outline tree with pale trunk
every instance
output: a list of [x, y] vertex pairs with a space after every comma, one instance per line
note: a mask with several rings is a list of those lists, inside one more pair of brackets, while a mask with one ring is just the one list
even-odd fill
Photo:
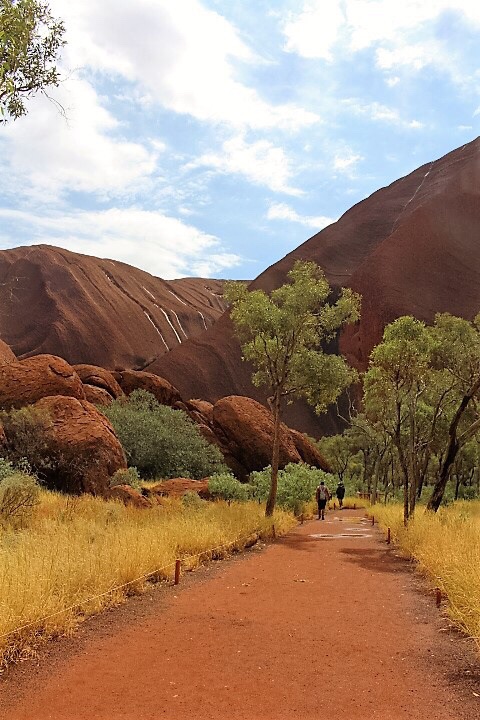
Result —
[[340, 355], [326, 353], [322, 348], [326, 342], [334, 338], [338, 330], [346, 324], [356, 322], [360, 315], [360, 297], [349, 289], [341, 289], [332, 299], [332, 290], [321, 268], [313, 262], [297, 261], [288, 274], [288, 282], [268, 294], [261, 290], [249, 290], [245, 283], [236, 282], [228, 283], [224, 294], [231, 307], [231, 318], [241, 345], [244, 359], [253, 365], [252, 381], [255, 386], [268, 386], [270, 394], [268, 400], [274, 421], [272, 452], [270, 493], [266, 505], [266, 517], [273, 515], [276, 500], [279, 464], [280, 426], [283, 402], [303, 397], [319, 414], [324, 411], [357, 376]]

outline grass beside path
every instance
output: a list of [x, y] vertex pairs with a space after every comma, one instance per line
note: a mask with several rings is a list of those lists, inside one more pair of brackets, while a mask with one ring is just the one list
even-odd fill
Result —
[[455, 625], [475, 640], [480, 651], [480, 501], [458, 501], [441, 509], [436, 513], [426, 512], [422, 506], [417, 507], [414, 518], [410, 521], [406, 529], [403, 524], [403, 507], [399, 504], [373, 506], [369, 511], [385, 528], [390, 526], [393, 537], [403, 551], [416, 560], [420, 571], [427, 576], [433, 587], [438, 587], [448, 599], [447, 613]]
[[[176, 558], [184, 558], [184, 569], [192, 569], [209, 558], [219, 558], [242, 549], [251, 541], [254, 534], [266, 540], [272, 533], [272, 519], [264, 518], [264, 507], [256, 503], [228, 504], [223, 502], [205, 503], [186, 508], [180, 501], [166, 499], [163, 504], [147, 510], [128, 508], [117, 502], [108, 502], [88, 496], [73, 498], [44, 492], [41, 502], [27, 528], [19, 531], [0, 529], [0, 673], [8, 663], [33, 654], [37, 646], [48, 638], [70, 632], [83, 618], [124, 600], [126, 596], [142, 592], [148, 583], [171, 579]], [[280, 535], [288, 531], [296, 522], [292, 515], [278, 510], [273, 518], [276, 533]]]

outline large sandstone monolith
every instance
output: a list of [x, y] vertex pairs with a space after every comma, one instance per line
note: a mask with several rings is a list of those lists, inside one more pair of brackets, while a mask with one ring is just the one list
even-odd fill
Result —
[[38, 355], [24, 360], [11, 362], [0, 366], [0, 409], [7, 410], [35, 403], [39, 399], [46, 396], [59, 395], [81, 399], [85, 398], [82, 382], [71, 365], [61, 358], [51, 355]]
[[126, 469], [127, 465], [123, 449], [113, 428], [107, 418], [102, 414], [90, 402], [70, 397], [52, 396], [40, 399], [33, 407], [50, 420], [48, 424], [42, 423], [37, 431], [43, 435], [37, 438], [39, 444], [44, 443], [44, 448], [41, 452], [45, 463], [39, 469], [48, 486], [62, 491], [76, 494], [84, 492], [100, 495], [107, 495], [111, 476], [119, 469]]
[[[271, 463], [272, 455], [274, 424], [273, 417], [269, 410], [251, 398], [240, 396], [228, 396], [216, 402], [213, 409], [213, 428], [228, 453], [235, 458], [239, 466], [243, 467], [245, 476], [252, 471], [262, 469]], [[287, 427], [281, 423], [280, 432], [280, 449], [279, 462], [281, 468], [291, 462], [301, 462], [302, 458], [297, 450]], [[241, 474], [237, 466], [235, 471], [242, 479]], [[225, 459], [228, 463], [228, 454]]]

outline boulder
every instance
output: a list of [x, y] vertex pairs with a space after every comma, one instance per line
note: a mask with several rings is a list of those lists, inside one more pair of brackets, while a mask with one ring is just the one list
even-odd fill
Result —
[[290, 428], [290, 434], [298, 452], [302, 458], [303, 462], [311, 466], [319, 468], [327, 472], [331, 472], [331, 469], [327, 461], [317, 448], [308, 437], [308, 436]]
[[82, 383], [72, 366], [62, 359], [52, 355], [38, 355], [24, 360], [11, 362], [0, 366], [0, 409], [8, 410], [12, 408], [18, 408], [34, 403], [41, 398], [54, 395], [59, 395], [81, 399], [86, 399]]
[[[271, 412], [261, 404], [250, 398], [241, 396], [228, 396], [217, 401], [213, 408], [213, 428], [224, 448], [226, 463], [230, 454], [239, 463], [235, 472], [241, 479], [245, 479], [250, 472], [262, 469], [270, 464], [272, 457], [274, 422]], [[279, 461], [281, 469], [290, 462], [301, 462], [302, 459], [293, 441], [288, 428], [282, 423], [280, 429], [280, 450]], [[244, 469], [243, 474], [238, 470], [239, 465]]]
[[105, 498], [109, 500], [119, 500], [127, 506], [131, 506], [140, 509], [145, 509], [151, 507], [152, 503], [140, 493], [129, 485], [115, 485], [108, 490], [105, 495]]
[[188, 492], [195, 492], [203, 499], [210, 499], [210, 494], [208, 488], [208, 479], [200, 480], [194, 480], [186, 478], [175, 478], [166, 480], [151, 488], [145, 490], [146, 497], [155, 496], [160, 496], [181, 497]]
[[113, 399], [116, 399], [124, 394], [120, 386], [111, 372], [95, 365], [83, 364], [78, 364], [73, 366], [83, 384], [103, 389], [110, 394]]
[[207, 425], [213, 423], [213, 404], [207, 401], [202, 400], [198, 399], [191, 399], [186, 403], [189, 413], [196, 413], [203, 418]]
[[173, 407], [178, 402], [183, 402], [179, 392], [173, 385], [163, 378], [148, 372], [129, 370], [120, 371], [115, 373], [115, 377], [123, 391], [128, 395], [135, 390], [140, 389], [147, 391], [154, 395], [158, 402], [161, 404]]
[[127, 468], [125, 454], [116, 434], [108, 419], [86, 400], [60, 396], [51, 396], [40, 399], [33, 407], [49, 416], [51, 421], [50, 426], [38, 429], [44, 436], [38, 439], [44, 442], [45, 448], [43, 452], [45, 464], [40, 470], [48, 486], [59, 490], [76, 494], [84, 492], [100, 495], [108, 495], [110, 479], [117, 470]]
[[102, 405], [107, 406], [111, 404], [114, 400], [111, 394], [106, 390], [102, 388], [93, 386], [93, 385], [84, 384], [84, 388], [85, 396], [86, 400], [93, 404], [98, 405]]
[[16, 356], [8, 345], [0, 339], [0, 365], [11, 363], [16, 361]]

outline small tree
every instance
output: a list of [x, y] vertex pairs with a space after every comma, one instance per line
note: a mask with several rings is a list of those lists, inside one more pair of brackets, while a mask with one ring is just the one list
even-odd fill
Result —
[[63, 36], [65, 30], [63, 23], [53, 18], [47, 4], [33, 0], [0, 0], [0, 123], [5, 123], [9, 117], [15, 119], [27, 113], [24, 99], [51, 86], [58, 86], [59, 76], [55, 63], [60, 48], [64, 45]]
[[268, 400], [274, 419], [270, 493], [266, 505], [266, 516], [272, 516], [275, 505], [278, 479], [280, 427], [282, 402], [285, 398], [304, 398], [321, 414], [355, 378], [355, 373], [341, 356], [324, 353], [321, 344], [334, 337], [338, 329], [345, 324], [357, 321], [359, 317], [360, 297], [348, 289], [342, 289], [336, 301], [330, 303], [331, 289], [322, 270], [315, 263], [297, 261], [288, 274], [289, 282], [268, 294], [261, 290], [249, 291], [244, 283], [228, 283], [225, 290], [225, 297], [232, 305], [231, 316], [245, 359], [251, 362], [254, 368], [252, 380], [256, 386], [267, 385], [271, 394]]

